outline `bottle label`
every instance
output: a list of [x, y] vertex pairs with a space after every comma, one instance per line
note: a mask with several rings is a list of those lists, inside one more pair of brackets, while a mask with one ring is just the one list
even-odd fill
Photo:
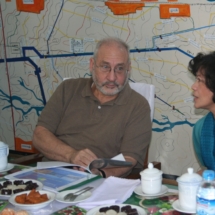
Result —
[[199, 197], [197, 197], [197, 209], [196, 214], [201, 215], [214, 215], [215, 213], [215, 200], [210, 200]]

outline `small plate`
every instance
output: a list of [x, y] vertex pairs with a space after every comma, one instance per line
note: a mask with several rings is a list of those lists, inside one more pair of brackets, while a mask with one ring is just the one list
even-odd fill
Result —
[[142, 186], [140, 185], [136, 187], [134, 191], [137, 195], [144, 196], [145, 197], [149, 197], [154, 196], [152, 197], [156, 196], [160, 196], [164, 194], [168, 191], [168, 187], [164, 185], [161, 186], [161, 191], [159, 193], [153, 194], [147, 194], [142, 191]]
[[[39, 181], [31, 179], [17, 179], [15, 180], [6, 180], [9, 181], [14, 182], [15, 181], [22, 180], [24, 183], [28, 181], [32, 181], [32, 182], [37, 184], [39, 186], [35, 189], [38, 190], [42, 190], [43, 188], [43, 184]], [[0, 193], [0, 198], [3, 199], [7, 199], [12, 195], [4, 195]], [[2, 184], [6, 181], [2, 181], [1, 183], [0, 181], [0, 185], [4, 185]]]
[[87, 191], [80, 195], [76, 197], [76, 199], [72, 201], [66, 200], [64, 200], [64, 197], [69, 193], [73, 193], [78, 191], [78, 189], [73, 189], [75, 190], [68, 190], [58, 193], [56, 197], [56, 201], [58, 201], [64, 203], [76, 203], [81, 202], [89, 198], [92, 194], [90, 191]]
[[13, 205], [23, 210], [38, 210], [45, 207], [51, 203], [55, 198], [55, 194], [51, 192], [43, 190], [40, 190], [39, 193], [42, 194], [47, 194], [47, 195], [49, 199], [50, 200], [41, 203], [35, 204], [20, 204], [15, 201], [16, 196], [19, 195], [24, 194], [26, 194], [24, 193], [28, 194], [32, 191], [23, 191], [25, 192], [15, 194], [10, 197], [8, 201]]
[[0, 170], [0, 173], [6, 172], [14, 168], [14, 165], [9, 163], [8, 163], [6, 168], [2, 170]]
[[179, 202], [179, 200], [177, 200], [173, 202], [172, 206], [176, 211], [180, 211], [181, 212], [191, 214], [196, 213], [196, 211], [194, 210], [189, 210], [182, 208]]
[[[117, 205], [121, 207], [120, 208], [127, 205], [129, 205], [131, 204], [113, 204], [111, 205], [105, 205], [96, 207], [88, 211], [86, 215], [94, 215], [98, 212], [100, 208], [104, 207], [108, 207], [113, 205]], [[138, 214], [143, 215], [147, 215], [146, 211], [142, 208], [138, 206], [134, 205], [131, 205], [132, 208], [133, 208], [137, 209], [138, 213]]]

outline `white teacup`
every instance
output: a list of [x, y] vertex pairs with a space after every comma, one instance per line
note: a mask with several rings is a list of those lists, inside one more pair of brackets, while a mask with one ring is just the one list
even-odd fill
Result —
[[202, 181], [202, 177], [199, 175], [193, 172], [193, 168], [188, 168], [188, 173], [183, 174], [183, 175], [178, 178], [177, 179], [179, 190], [179, 202], [181, 206], [184, 210], [190, 210], [195, 211], [196, 209], [196, 198], [197, 190]]
[[149, 163], [148, 166], [149, 167], [141, 172], [140, 173], [141, 177], [141, 181], [142, 189], [143, 193], [148, 194], [156, 194], [160, 192], [161, 191], [162, 179], [162, 171], [159, 170], [155, 168], [154, 167], [152, 163]]
[[8, 145], [3, 142], [0, 141], [0, 171], [6, 169], [8, 163], [8, 159], [9, 149]]

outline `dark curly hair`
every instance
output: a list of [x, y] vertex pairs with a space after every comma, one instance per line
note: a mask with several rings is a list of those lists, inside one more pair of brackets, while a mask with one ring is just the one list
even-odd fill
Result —
[[188, 65], [188, 69], [196, 78], [197, 72], [200, 72], [205, 78], [205, 83], [208, 89], [213, 92], [213, 101], [215, 104], [215, 51], [214, 51], [207, 54], [203, 53], [199, 53], [191, 60], [190, 61]]

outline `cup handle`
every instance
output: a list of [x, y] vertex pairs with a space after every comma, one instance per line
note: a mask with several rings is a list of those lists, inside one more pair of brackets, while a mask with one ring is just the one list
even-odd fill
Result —
[[7, 147], [7, 157], [9, 154], [9, 147]]

